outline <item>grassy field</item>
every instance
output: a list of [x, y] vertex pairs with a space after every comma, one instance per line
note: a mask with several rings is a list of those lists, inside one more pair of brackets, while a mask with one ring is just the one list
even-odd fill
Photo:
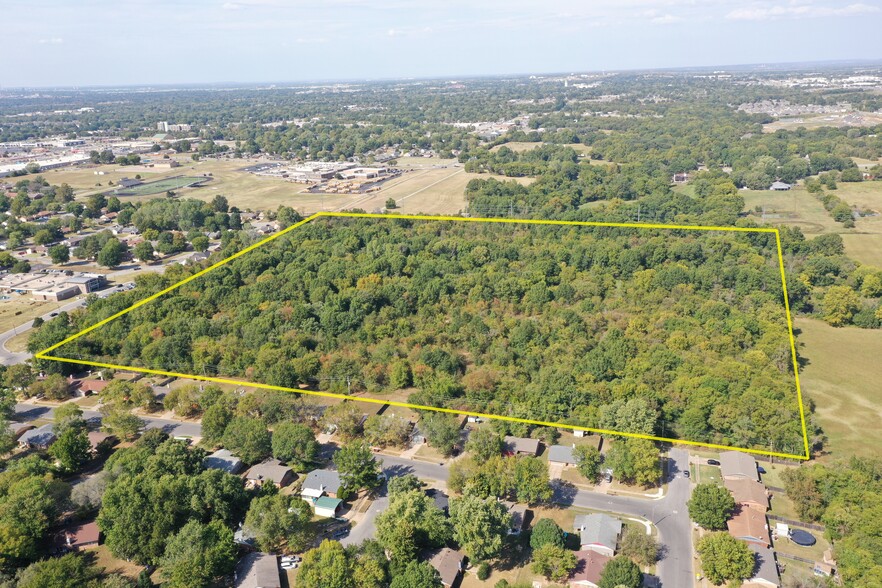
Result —
[[[848, 255], [862, 263], [882, 267], [882, 214], [858, 219], [855, 228], [848, 229], [834, 220], [817, 199], [800, 186], [786, 192], [762, 191], [739, 191], [745, 201], [745, 210], [765, 209], [765, 218], [753, 216], [760, 224], [799, 226], [807, 237], [827, 233], [841, 234]], [[850, 205], [882, 212], [882, 182], [840, 183], [833, 193]]]
[[[304, 193], [306, 186], [271, 177], [259, 176], [239, 170], [254, 164], [256, 160], [205, 160], [197, 162], [181, 159], [181, 167], [154, 173], [148, 176], [132, 167], [104, 166], [48, 172], [47, 179], [53, 183], [59, 184], [65, 182], [75, 188], [78, 197], [84, 199], [90, 194], [108, 189], [108, 180], [118, 184], [119, 179], [141, 173], [145, 181], [153, 181], [174, 176], [211, 175], [213, 179], [202, 187], [176, 189], [177, 195], [209, 201], [217, 194], [225, 195], [231, 204], [244, 210], [275, 209], [281, 205], [291, 206], [305, 216], [321, 210], [334, 211], [355, 208], [373, 211], [383, 208], [387, 199], [392, 198], [399, 202], [399, 213], [456, 214], [466, 208], [464, 188], [471, 179], [495, 177], [500, 180], [511, 179], [528, 186], [534, 178], [506, 178], [485, 174], [466, 173], [462, 167], [454, 167], [456, 160], [435, 158], [402, 158], [398, 160], [398, 167], [411, 171], [384, 184], [380, 191], [367, 195], [325, 195]], [[151, 199], [158, 195], [125, 196], [126, 201], [139, 201]], [[105, 171], [105, 176], [94, 176], [95, 169]], [[157, 194], [163, 194], [169, 188], [163, 187]]]
[[61, 302], [40, 302], [31, 300], [29, 295], [21, 296], [11, 294], [12, 298], [8, 300], [0, 300], [0, 332], [4, 332], [16, 326], [20, 326], [31, 321], [35, 318], [56, 309], [69, 301]]
[[847, 183], [839, 182], [837, 191], [833, 192], [850, 205], [857, 206], [861, 209], [869, 209], [880, 213], [875, 216], [862, 217], [856, 221], [856, 227], [841, 234], [846, 247], [847, 254], [860, 262], [882, 268], [882, 182], [878, 181], [868, 182]]
[[[513, 151], [518, 153], [534, 149], [545, 144], [542, 142], [510, 142], [495, 146], [490, 150], [493, 152], [498, 151], [503, 146], [507, 147]], [[587, 154], [591, 151], [591, 147], [580, 143], [572, 143], [564, 145], [572, 148], [579, 153]]]
[[154, 180], [143, 184], [124, 189], [120, 188], [118, 194], [123, 197], [130, 196], [146, 196], [159, 194], [163, 194], [170, 190], [180, 190], [189, 187], [194, 184], [205, 182], [206, 178], [203, 176], [180, 176], [178, 177], [166, 178]]
[[876, 456], [882, 454], [882, 429], [878, 426], [882, 415], [882, 388], [878, 385], [882, 378], [882, 365], [878, 360], [882, 355], [882, 337], [878, 330], [851, 328], [834, 328], [819, 320], [800, 318], [795, 321], [800, 355], [808, 362], [801, 370], [801, 382], [804, 393], [815, 402], [817, 419], [829, 439], [828, 447], [833, 457], [853, 455]]

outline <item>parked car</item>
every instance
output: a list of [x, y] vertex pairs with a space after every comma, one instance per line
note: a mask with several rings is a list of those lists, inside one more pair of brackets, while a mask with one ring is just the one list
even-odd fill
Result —
[[761, 466], [758, 466], [757, 468], [759, 473], [761, 474], [765, 474], [767, 473], [765, 469]]
[[716, 466], [720, 466], [721, 465], [719, 461], [714, 459], [708, 459], [707, 462], [708, 465]]
[[684, 472], [683, 470], [683, 477], [688, 478], [690, 477], [690, 473], [689, 470], [685, 470]]
[[282, 562], [280, 567], [284, 570], [292, 569], [296, 569], [299, 565], [299, 562]]

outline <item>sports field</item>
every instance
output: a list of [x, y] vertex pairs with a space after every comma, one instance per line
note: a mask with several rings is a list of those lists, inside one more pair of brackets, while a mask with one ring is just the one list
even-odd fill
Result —
[[832, 327], [820, 320], [808, 318], [796, 318], [795, 323], [800, 356], [806, 361], [800, 372], [804, 393], [816, 405], [815, 416], [829, 439], [827, 446], [833, 449], [832, 457], [854, 455], [870, 457], [882, 454], [882, 429], [879, 425], [882, 419], [882, 364], [868, 358], [882, 358], [882, 334], [877, 330], [852, 327], [842, 328]]
[[209, 181], [211, 179], [204, 176], [180, 176], [176, 177], [166, 178], [148, 182], [128, 188], [119, 188], [113, 193], [120, 196], [145, 196], [159, 194], [163, 194], [168, 191], [176, 191]]

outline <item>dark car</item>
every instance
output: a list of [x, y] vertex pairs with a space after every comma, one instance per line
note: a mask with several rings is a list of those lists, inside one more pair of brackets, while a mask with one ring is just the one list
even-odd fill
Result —
[[52, 312], [54, 313], [50, 313], [50, 317], [53, 317], [58, 316], [58, 312]]
[[690, 472], [688, 470], [684, 470], [686, 471], [683, 471], [683, 475], [685, 478], [689, 478], [690, 476]]
[[761, 474], [765, 474], [767, 473], [765, 469], [761, 466], [758, 466], [757, 468], [759, 473]]
[[708, 465], [716, 466], [720, 466], [721, 465], [719, 461], [714, 459], [708, 459], [707, 462]]

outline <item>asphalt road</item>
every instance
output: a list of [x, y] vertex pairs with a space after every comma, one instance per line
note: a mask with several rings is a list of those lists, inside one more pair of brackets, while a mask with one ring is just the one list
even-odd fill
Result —
[[[655, 525], [659, 532], [659, 539], [664, 548], [662, 559], [656, 564], [661, 586], [668, 588], [678, 588], [694, 585], [692, 533], [686, 504], [691, 494], [690, 481], [682, 476], [682, 472], [688, 470], [688, 451], [681, 449], [671, 449], [669, 453], [668, 490], [662, 498], [654, 499], [606, 495], [578, 489], [566, 484], [558, 484], [555, 488], [554, 501], [563, 506], [572, 506], [607, 511], [630, 517], [646, 519]], [[439, 464], [382, 455], [383, 469], [389, 477], [412, 473], [418, 477], [446, 482], [449, 476], [449, 469]], [[345, 544], [358, 543], [373, 535], [375, 517], [388, 505], [388, 499], [382, 498], [385, 502], [372, 505], [361, 522], [352, 529]]]
[[[175, 420], [140, 416], [145, 422], [146, 429], [159, 428], [172, 436], [201, 437], [201, 424]], [[15, 420], [21, 422], [30, 421], [40, 418], [53, 419], [54, 407], [22, 403], [17, 403], [14, 408]], [[96, 427], [100, 426], [101, 420], [100, 412], [93, 410], [83, 410], [83, 417], [89, 424]]]

